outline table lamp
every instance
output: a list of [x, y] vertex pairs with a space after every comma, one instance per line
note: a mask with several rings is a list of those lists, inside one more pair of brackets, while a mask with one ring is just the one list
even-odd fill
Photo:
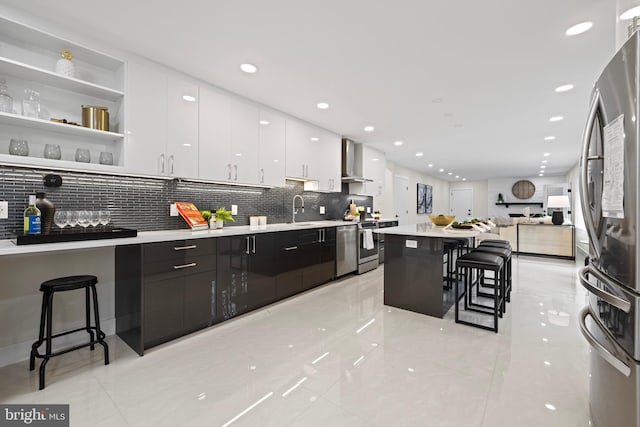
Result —
[[559, 196], [549, 196], [547, 206], [549, 208], [554, 208], [552, 216], [552, 223], [556, 225], [560, 225], [564, 223], [563, 208], [570, 208], [570, 203], [568, 195], [561, 195]]

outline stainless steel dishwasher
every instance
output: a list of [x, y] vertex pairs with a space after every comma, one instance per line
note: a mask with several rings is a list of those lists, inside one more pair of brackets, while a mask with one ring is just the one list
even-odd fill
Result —
[[358, 244], [358, 229], [355, 223], [351, 225], [339, 226], [336, 231], [336, 275], [337, 277], [354, 272], [358, 267], [358, 256], [357, 252]]

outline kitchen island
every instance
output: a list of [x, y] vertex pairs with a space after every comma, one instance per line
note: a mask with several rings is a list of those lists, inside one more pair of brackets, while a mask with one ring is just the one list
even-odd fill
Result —
[[442, 318], [454, 302], [453, 292], [448, 292], [444, 290], [443, 275], [444, 241], [449, 238], [466, 239], [473, 239], [481, 233], [477, 231], [469, 231], [453, 230], [427, 223], [423, 223], [380, 229], [375, 232], [385, 236], [384, 304], [427, 315]]

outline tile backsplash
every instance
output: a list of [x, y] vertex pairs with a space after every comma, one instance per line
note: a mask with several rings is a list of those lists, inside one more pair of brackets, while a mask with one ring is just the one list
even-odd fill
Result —
[[[232, 204], [238, 205], [238, 215], [234, 215], [235, 223], [227, 222], [224, 226], [248, 225], [250, 215], [267, 215], [269, 223], [283, 223], [292, 221], [292, 200], [294, 195], [301, 194], [305, 201], [305, 212], [296, 215], [296, 221], [331, 220], [341, 219], [352, 198], [357, 205], [373, 208], [373, 199], [369, 196], [350, 195], [346, 192], [340, 193], [326, 193], [304, 192], [302, 182], [286, 181], [286, 186], [268, 189], [253, 187], [244, 187], [186, 181], [73, 172], [51, 171], [50, 170], [0, 165], [0, 199], [9, 202], [9, 219], [0, 219], [0, 239], [13, 238], [13, 232], [22, 228], [22, 216], [28, 200], [28, 195], [43, 191], [59, 210], [110, 210], [113, 225], [145, 231], [188, 228], [187, 224], [179, 217], [169, 217], [169, 205], [175, 201], [191, 201], [201, 210], [213, 210], [223, 206], [230, 211]], [[50, 173], [60, 175], [63, 181], [62, 186], [57, 188], [45, 187], [43, 183], [44, 176]], [[319, 213], [320, 205], [326, 208], [324, 216]]]

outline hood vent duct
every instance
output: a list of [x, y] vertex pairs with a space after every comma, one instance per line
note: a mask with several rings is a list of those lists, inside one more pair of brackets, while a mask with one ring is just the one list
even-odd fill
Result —
[[349, 139], [342, 139], [342, 182], [349, 183], [354, 183], [373, 182], [373, 180], [362, 176], [362, 145], [355, 142]]

